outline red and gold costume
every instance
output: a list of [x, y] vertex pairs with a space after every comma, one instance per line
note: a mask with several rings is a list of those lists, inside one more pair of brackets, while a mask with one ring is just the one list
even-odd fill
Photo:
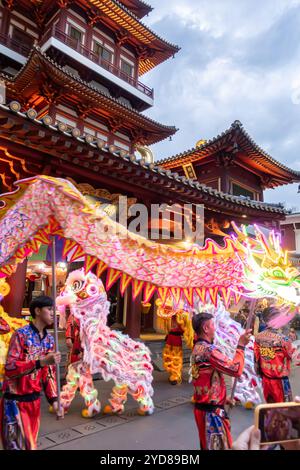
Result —
[[293, 348], [291, 339], [283, 334], [274, 329], [268, 328], [258, 334], [255, 339], [254, 350], [255, 360], [257, 373], [262, 377], [263, 393], [267, 403], [276, 403], [290, 401], [292, 400], [292, 396], [289, 378]]
[[181, 382], [181, 373], [183, 365], [183, 360], [182, 341], [183, 331], [181, 327], [177, 326], [178, 327], [171, 328], [169, 332], [166, 337], [166, 341], [165, 346], [163, 352], [163, 364], [164, 368], [169, 374], [169, 378], [170, 382]]
[[163, 364], [164, 368], [169, 374], [169, 381], [172, 383], [181, 383], [182, 379], [183, 357], [183, 347], [182, 338], [184, 338], [186, 345], [191, 349], [192, 349], [194, 333], [191, 325], [191, 321], [187, 312], [180, 311], [168, 320], [168, 329], [169, 331], [166, 337], [166, 341], [163, 353]]
[[75, 315], [70, 314], [67, 321], [66, 326], [66, 335], [65, 333], [66, 340], [69, 339], [72, 341], [72, 346], [69, 357], [68, 365], [72, 363], [78, 362], [81, 359], [82, 351], [80, 336], [80, 327], [79, 320], [78, 320], [73, 316]]
[[232, 439], [230, 429], [230, 422], [225, 411], [224, 406], [226, 402], [226, 387], [223, 375], [224, 374], [234, 377], [238, 377], [242, 374], [244, 366], [244, 348], [238, 345], [234, 358], [231, 360], [226, 356], [214, 345], [203, 339], [198, 339], [195, 343], [192, 354], [191, 361], [194, 390], [193, 402], [195, 403], [194, 415], [198, 429], [200, 441], [201, 450], [211, 450], [228, 449], [232, 447]]
[[43, 387], [48, 402], [52, 404], [57, 398], [57, 387], [54, 366], [41, 367], [40, 360], [50, 352], [54, 350], [54, 339], [45, 329], [42, 338], [33, 323], [17, 330], [12, 336], [9, 347], [5, 368], [5, 381], [3, 387], [3, 396], [0, 407], [1, 429], [1, 436], [4, 449], [9, 450], [32, 450], [36, 449], [40, 420], [40, 393]]

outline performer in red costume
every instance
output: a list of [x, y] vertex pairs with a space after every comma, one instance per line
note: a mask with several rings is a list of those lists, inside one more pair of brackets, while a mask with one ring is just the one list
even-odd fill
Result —
[[182, 337], [184, 333], [183, 329], [178, 324], [176, 320], [176, 314], [171, 320], [171, 328], [168, 333], [165, 340], [165, 346], [163, 352], [163, 364], [165, 369], [169, 374], [169, 381], [172, 385], [176, 385], [177, 383], [181, 383], [182, 377], [183, 358], [182, 343]]
[[67, 366], [72, 363], [74, 363], [80, 360], [82, 356], [82, 351], [80, 336], [80, 328], [79, 321], [70, 312], [66, 325], [66, 343], [69, 350], [70, 351], [69, 356], [69, 360]]
[[197, 337], [193, 350], [191, 360], [194, 394], [193, 401], [195, 405], [194, 414], [199, 434], [201, 450], [217, 450], [230, 449], [232, 446], [232, 439], [230, 429], [230, 422], [223, 405], [229, 402], [226, 398], [226, 387], [223, 375], [224, 374], [234, 377], [238, 377], [242, 374], [244, 365], [244, 349], [249, 341], [251, 334], [251, 330], [248, 330], [240, 337], [234, 358], [231, 360], [220, 351], [213, 343], [215, 332], [215, 328], [213, 315], [206, 313], [201, 313], [194, 316], [192, 321], [194, 330]]
[[53, 322], [53, 302], [51, 298], [46, 296], [39, 296], [30, 303], [30, 311], [33, 321], [29, 324], [17, 330], [13, 335], [10, 342], [5, 368], [5, 379], [3, 387], [3, 397], [0, 404], [1, 434], [2, 443], [5, 450], [36, 450], [38, 433], [40, 424], [40, 393], [43, 387], [47, 399], [57, 411], [57, 389], [54, 365], [60, 362], [60, 353], [54, 351], [54, 339], [46, 330]]
[[[262, 381], [264, 397], [267, 403], [275, 403], [292, 401], [292, 393], [289, 378], [293, 348], [292, 342], [290, 338], [277, 330], [267, 326], [267, 328], [258, 334], [255, 339], [254, 348], [255, 361], [257, 374], [262, 377]], [[277, 310], [273, 307], [267, 307], [263, 312], [263, 316], [267, 324], [272, 318], [278, 314]]]

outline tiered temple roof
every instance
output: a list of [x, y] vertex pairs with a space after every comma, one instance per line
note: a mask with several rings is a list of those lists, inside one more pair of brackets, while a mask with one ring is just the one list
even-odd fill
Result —
[[281, 185], [300, 181], [300, 172], [296, 171], [277, 161], [260, 147], [255, 142], [245, 130], [240, 121], [235, 121], [230, 128], [211, 140], [205, 141], [200, 145], [184, 152], [175, 155], [158, 161], [158, 164], [165, 168], [175, 170], [183, 165], [190, 163], [202, 165], [201, 164], [212, 162], [221, 151], [224, 151], [233, 158], [235, 164], [239, 165], [256, 174], [260, 177], [263, 183], [264, 187], [273, 188]]
[[134, 4], [138, 11], [143, 2], [132, 0], [126, 0], [123, 2], [116, 0], [75, 0], [71, 2], [70, 0], [16, 0], [10, 0], [11, 5], [18, 4], [18, 10], [28, 14], [30, 11], [32, 19], [40, 25], [41, 29], [45, 29], [45, 25], [59, 8], [75, 6], [82, 8], [86, 15], [88, 21], [96, 26], [99, 21], [113, 31], [117, 36], [119, 41], [126, 42], [137, 49], [140, 59], [139, 75], [142, 75], [174, 55], [181, 49], [177, 46], [172, 44], [160, 37], [142, 22], [139, 16], [134, 15], [133, 8]]
[[[11, 189], [13, 181], [36, 174], [48, 174], [65, 177], [70, 174], [76, 181], [107, 186], [108, 184], [119, 191], [131, 191], [138, 198], [144, 197], [159, 202], [204, 204], [206, 209], [225, 214], [237, 221], [243, 217], [248, 217], [272, 221], [284, 219], [286, 212], [282, 205], [269, 204], [223, 193], [158, 166], [153, 163], [148, 164], [143, 160], [137, 161], [135, 155], [128, 154], [124, 151], [117, 151], [114, 146], [107, 147], [103, 141], [96, 140], [89, 136], [81, 136], [77, 128], [67, 132], [67, 126], [63, 124], [53, 125], [48, 115], [40, 119], [36, 119], [36, 113], [32, 108], [25, 113], [20, 112], [21, 106], [18, 102], [12, 102], [9, 106], [0, 104], [0, 175], [4, 189]], [[9, 143], [9, 153], [7, 148]]]
[[[145, 145], [153, 144], [172, 135], [178, 130], [174, 127], [161, 124], [147, 117], [115, 98], [96, 88], [57, 64], [38, 48], [34, 46], [26, 63], [16, 76], [12, 77], [5, 75], [0, 75], [6, 86], [7, 92], [11, 99], [20, 101], [22, 97], [22, 104], [37, 109], [42, 109], [47, 103], [46, 99], [58, 101], [62, 99], [68, 99], [74, 108], [77, 105], [84, 106], [87, 115], [97, 114], [118, 123], [131, 132], [134, 139]], [[137, 128], [139, 135], [136, 134]]]

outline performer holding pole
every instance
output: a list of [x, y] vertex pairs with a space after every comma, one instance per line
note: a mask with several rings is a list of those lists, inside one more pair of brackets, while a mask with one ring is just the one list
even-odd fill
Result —
[[[56, 262], [55, 239], [55, 235], [52, 238], [52, 291], [53, 303], [54, 325], [54, 332], [55, 352], [59, 354], [58, 333], [57, 311], [56, 308], [56, 298], [57, 294], [56, 289]], [[57, 419], [63, 418], [62, 406], [61, 408], [60, 389], [60, 367], [58, 361], [56, 364], [56, 372], [57, 394], [57, 404], [58, 404], [56, 412], [57, 412]]]
[[232, 360], [225, 356], [218, 347], [213, 344], [215, 333], [215, 327], [213, 315], [206, 313], [201, 313], [193, 316], [192, 323], [197, 339], [194, 346], [191, 359], [191, 370], [193, 379], [194, 391], [193, 401], [195, 404], [194, 414], [199, 434], [201, 450], [218, 450], [231, 448], [232, 444], [232, 439], [230, 429], [230, 423], [224, 407], [226, 403], [226, 387], [223, 375], [224, 374], [234, 377], [238, 377], [242, 374], [244, 366], [244, 350], [250, 339], [251, 331], [247, 329], [244, 334], [240, 336], [235, 355]]
[[54, 351], [54, 338], [45, 329], [53, 324], [53, 300], [46, 296], [39, 296], [32, 301], [29, 307], [32, 319], [31, 323], [15, 331], [11, 339], [7, 356], [5, 368], [5, 380], [3, 386], [3, 396], [0, 406], [1, 437], [4, 450], [35, 450], [37, 446], [37, 440], [40, 424], [40, 394], [43, 389], [47, 399], [57, 413], [59, 409], [54, 365], [60, 362], [60, 353]]
[[[253, 299], [251, 302], [249, 314], [247, 319], [245, 331], [250, 331], [252, 330], [251, 326], [252, 326], [253, 319], [255, 314], [255, 311], [256, 299]], [[236, 377], [233, 384], [230, 398], [229, 402], [228, 417], [232, 409], [233, 405], [235, 391], [237, 384], [238, 377]]]

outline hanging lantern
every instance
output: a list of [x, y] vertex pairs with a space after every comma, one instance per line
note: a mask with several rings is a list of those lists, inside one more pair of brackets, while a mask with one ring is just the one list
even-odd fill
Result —
[[151, 306], [151, 303], [147, 302], [149, 303], [145, 303], [143, 302], [141, 303], [142, 309], [142, 314], [148, 314], [150, 310]]

